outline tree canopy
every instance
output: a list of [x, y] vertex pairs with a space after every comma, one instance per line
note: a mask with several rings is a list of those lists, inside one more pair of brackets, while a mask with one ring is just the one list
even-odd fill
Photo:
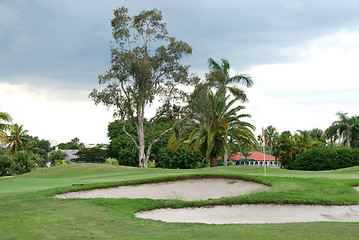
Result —
[[244, 144], [250, 147], [256, 147], [257, 143], [252, 131], [256, 128], [249, 123], [242, 120], [242, 118], [249, 117], [251, 116], [248, 114], [239, 114], [238, 112], [244, 109], [244, 107], [239, 105], [235, 106], [237, 99], [234, 99], [228, 102], [228, 97], [218, 90], [216, 94], [214, 94], [210, 91], [208, 94], [209, 105], [207, 111], [197, 114], [197, 118], [191, 119], [184, 127], [179, 135], [174, 134], [170, 139], [170, 143], [174, 149], [178, 148], [182, 143], [187, 142], [188, 144], [187, 150], [197, 149], [202, 152], [210, 162], [211, 167], [217, 166], [217, 161], [219, 156], [223, 156], [225, 152], [230, 153], [230, 146], [228, 140], [229, 138], [233, 138], [238, 143]]
[[[124, 7], [114, 10], [114, 17], [111, 22], [114, 41], [111, 50], [111, 67], [105, 74], [99, 76], [99, 84], [107, 84], [105, 88], [101, 90], [94, 89], [89, 96], [97, 104], [103, 104], [114, 109], [114, 115], [118, 117], [123, 121], [128, 119], [135, 125], [137, 133], [137, 141], [131, 134], [126, 131], [126, 125], [123, 126], [123, 130], [129, 137], [139, 151], [139, 166], [146, 167], [150, 154], [152, 146], [157, 142], [162, 135], [150, 142], [145, 153], [145, 131], [152, 125], [144, 126], [144, 120], [147, 109], [151, 106], [155, 99], [162, 101], [154, 117], [148, 121], [153, 124], [159, 117], [166, 115], [175, 118], [181, 118], [181, 104], [187, 95], [180, 87], [182, 84], [191, 85], [194, 78], [188, 78], [188, 66], [183, 65], [180, 61], [182, 57], [192, 53], [192, 49], [187, 43], [180, 41], [169, 35], [160, 10], [155, 9], [148, 11], [144, 11], [132, 17], [128, 15], [128, 9]], [[171, 130], [168, 128], [163, 134]]]
[[[359, 116], [354, 116], [350, 117], [349, 118], [348, 113], [339, 112], [336, 114], [339, 118], [339, 120], [333, 122], [332, 125], [332, 130], [333, 130], [338, 133], [339, 136], [343, 139], [344, 139], [344, 144], [346, 144], [347, 148], [354, 147], [358, 147], [359, 145]], [[333, 134], [333, 131], [331, 133]]]
[[11, 123], [13, 121], [11, 116], [10, 115], [10, 114], [4, 112], [0, 112], [0, 141], [4, 142], [2, 143], [7, 143], [8, 141], [8, 137], [7, 133], [11, 130], [12, 130], [13, 126]]
[[221, 59], [221, 63], [217, 62], [211, 58], [209, 58], [208, 61], [210, 72], [206, 74], [207, 81], [210, 87], [216, 87], [218, 92], [226, 92], [228, 89], [232, 95], [236, 98], [244, 102], [248, 101], [247, 95], [246, 95], [244, 90], [243, 90], [235, 85], [239, 84], [243, 85], [246, 87], [253, 87], [253, 81], [251, 77], [247, 74], [237, 74], [231, 77], [229, 72], [230, 68], [230, 62], [226, 59]]

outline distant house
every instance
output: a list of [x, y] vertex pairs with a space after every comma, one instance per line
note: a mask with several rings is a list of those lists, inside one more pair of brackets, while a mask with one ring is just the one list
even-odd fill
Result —
[[245, 157], [241, 152], [238, 152], [230, 157], [230, 161], [231, 160], [237, 165], [241, 165], [260, 166], [264, 166], [264, 164], [269, 167], [280, 167], [280, 164], [277, 159], [273, 156], [271, 156], [269, 160], [269, 154], [264, 154], [260, 152], [255, 151], [249, 152], [249, 155], [246, 162]]
[[72, 160], [78, 158], [78, 157], [79, 156], [75, 155], [78, 151], [78, 149], [60, 149], [60, 151], [67, 154], [67, 157], [66, 155], [65, 160], [69, 162], [70, 163], [72, 163]]

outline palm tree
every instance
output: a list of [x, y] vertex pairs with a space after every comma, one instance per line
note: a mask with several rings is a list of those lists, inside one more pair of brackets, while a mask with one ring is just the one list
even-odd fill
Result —
[[248, 101], [246, 94], [243, 90], [234, 86], [228, 86], [234, 84], [242, 84], [246, 87], [250, 87], [254, 84], [250, 76], [246, 74], [240, 74], [230, 77], [229, 73], [230, 67], [229, 61], [225, 59], [221, 59], [221, 64], [218, 63], [211, 58], [209, 58], [208, 61], [210, 72], [206, 76], [210, 86], [215, 86], [219, 92], [223, 92], [225, 93], [227, 89], [237, 98], [244, 102]]
[[351, 121], [352, 121], [351, 129], [350, 140], [350, 145], [354, 148], [358, 147], [359, 145], [359, 117], [357, 116], [353, 116]]
[[317, 140], [321, 142], [325, 142], [325, 135], [323, 131], [324, 130], [322, 130], [318, 128], [313, 128], [313, 129], [309, 131], [309, 134], [312, 139]]
[[173, 149], [177, 148], [184, 142], [188, 142], [187, 150], [189, 151], [193, 149], [200, 150], [210, 162], [210, 166], [213, 167], [217, 166], [218, 157], [223, 155], [226, 151], [230, 154], [230, 146], [228, 142], [229, 137], [233, 138], [238, 143], [243, 143], [250, 147], [255, 147], [257, 143], [252, 131], [256, 128], [248, 122], [241, 121], [242, 118], [251, 116], [247, 114], [236, 114], [245, 107], [239, 106], [231, 108], [237, 99], [232, 100], [227, 104], [228, 97], [218, 92], [215, 94], [208, 92], [208, 98], [210, 103], [209, 110], [205, 113], [199, 114], [198, 117], [187, 122], [182, 134], [178, 136], [174, 135], [170, 138], [169, 143]]
[[7, 143], [8, 141], [8, 139], [7, 132], [11, 130], [13, 126], [13, 125], [9, 124], [12, 122], [12, 118], [11, 117], [8, 113], [2, 112], [0, 112], [0, 141], [4, 142], [2, 143]]
[[27, 149], [26, 148], [26, 145], [28, 141], [27, 135], [28, 131], [23, 129], [23, 125], [21, 125], [19, 126], [16, 122], [13, 126], [13, 128], [10, 133], [9, 140], [10, 143], [9, 144], [7, 148], [8, 153], [9, 151], [10, 156], [13, 156], [16, 152]]
[[275, 144], [277, 141], [279, 134], [276, 129], [276, 128], [270, 125], [264, 131], [265, 139], [266, 143], [269, 148], [269, 161], [271, 158], [271, 152], [272, 148]]
[[332, 123], [333, 128], [337, 130], [340, 137], [344, 139], [344, 143], [346, 143], [347, 148], [350, 148], [350, 143], [352, 143], [352, 146], [357, 145], [358, 140], [359, 124], [359, 118], [358, 116], [348, 117], [348, 113], [339, 112], [338, 111], [336, 115], [339, 117], [339, 120]]
[[325, 138], [328, 140], [330, 140], [331, 148], [334, 148], [334, 144], [339, 138], [338, 132], [335, 126], [332, 125], [328, 127], [325, 131]]

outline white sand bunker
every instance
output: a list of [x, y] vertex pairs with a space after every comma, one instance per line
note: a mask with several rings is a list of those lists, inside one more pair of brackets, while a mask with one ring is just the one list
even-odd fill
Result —
[[359, 186], [355, 186], [357, 187], [353, 187], [358, 191], [359, 191]]
[[166, 222], [180, 222], [195, 223], [218, 224], [251, 224], [274, 223], [307, 222], [325, 221], [346, 222], [359, 222], [359, 205], [345, 206], [320, 206], [298, 205], [282, 205], [266, 204], [254, 205], [217, 206], [213, 207], [193, 208], [169, 209], [168, 208], [136, 213], [136, 217], [145, 219], [160, 220]]
[[54, 197], [61, 198], [140, 198], [163, 199], [178, 199], [188, 201], [193, 201], [235, 196], [243, 195], [262, 189], [270, 188], [263, 184], [236, 179], [216, 178], [212, 178], [210, 179], [193, 179], [165, 182], [157, 183], [126, 186], [121, 186], [112, 188], [91, 190], [87, 191], [73, 192], [57, 195]]

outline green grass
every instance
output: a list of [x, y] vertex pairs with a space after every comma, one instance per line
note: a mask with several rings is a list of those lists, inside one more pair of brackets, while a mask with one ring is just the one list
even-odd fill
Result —
[[[134, 216], [134, 212], [164, 207], [180, 208], [179, 207], [246, 203], [309, 204], [344, 205], [359, 204], [359, 193], [351, 187], [359, 184], [359, 167], [355, 167], [333, 171], [318, 172], [300, 171], [267, 168], [267, 177], [263, 176], [263, 168], [257, 167], [224, 167], [190, 170], [144, 169], [93, 164], [75, 164], [54, 167], [47, 169], [39, 169], [31, 173], [11, 178], [0, 178], [0, 239], [327, 239], [358, 239], [359, 233], [359, 223], [328, 223], [324, 222], [310, 223], [227, 225], [216, 225], [181, 223], [166, 223], [158, 221], [138, 219]], [[192, 177], [204, 178], [209, 176], [239, 178], [247, 180], [261, 182], [271, 186], [270, 190], [242, 196], [195, 202], [187, 202], [176, 200], [128, 199], [58, 199], [50, 197], [57, 193], [83, 189], [150, 182]], [[80, 183], [85, 186], [71, 186]]]

